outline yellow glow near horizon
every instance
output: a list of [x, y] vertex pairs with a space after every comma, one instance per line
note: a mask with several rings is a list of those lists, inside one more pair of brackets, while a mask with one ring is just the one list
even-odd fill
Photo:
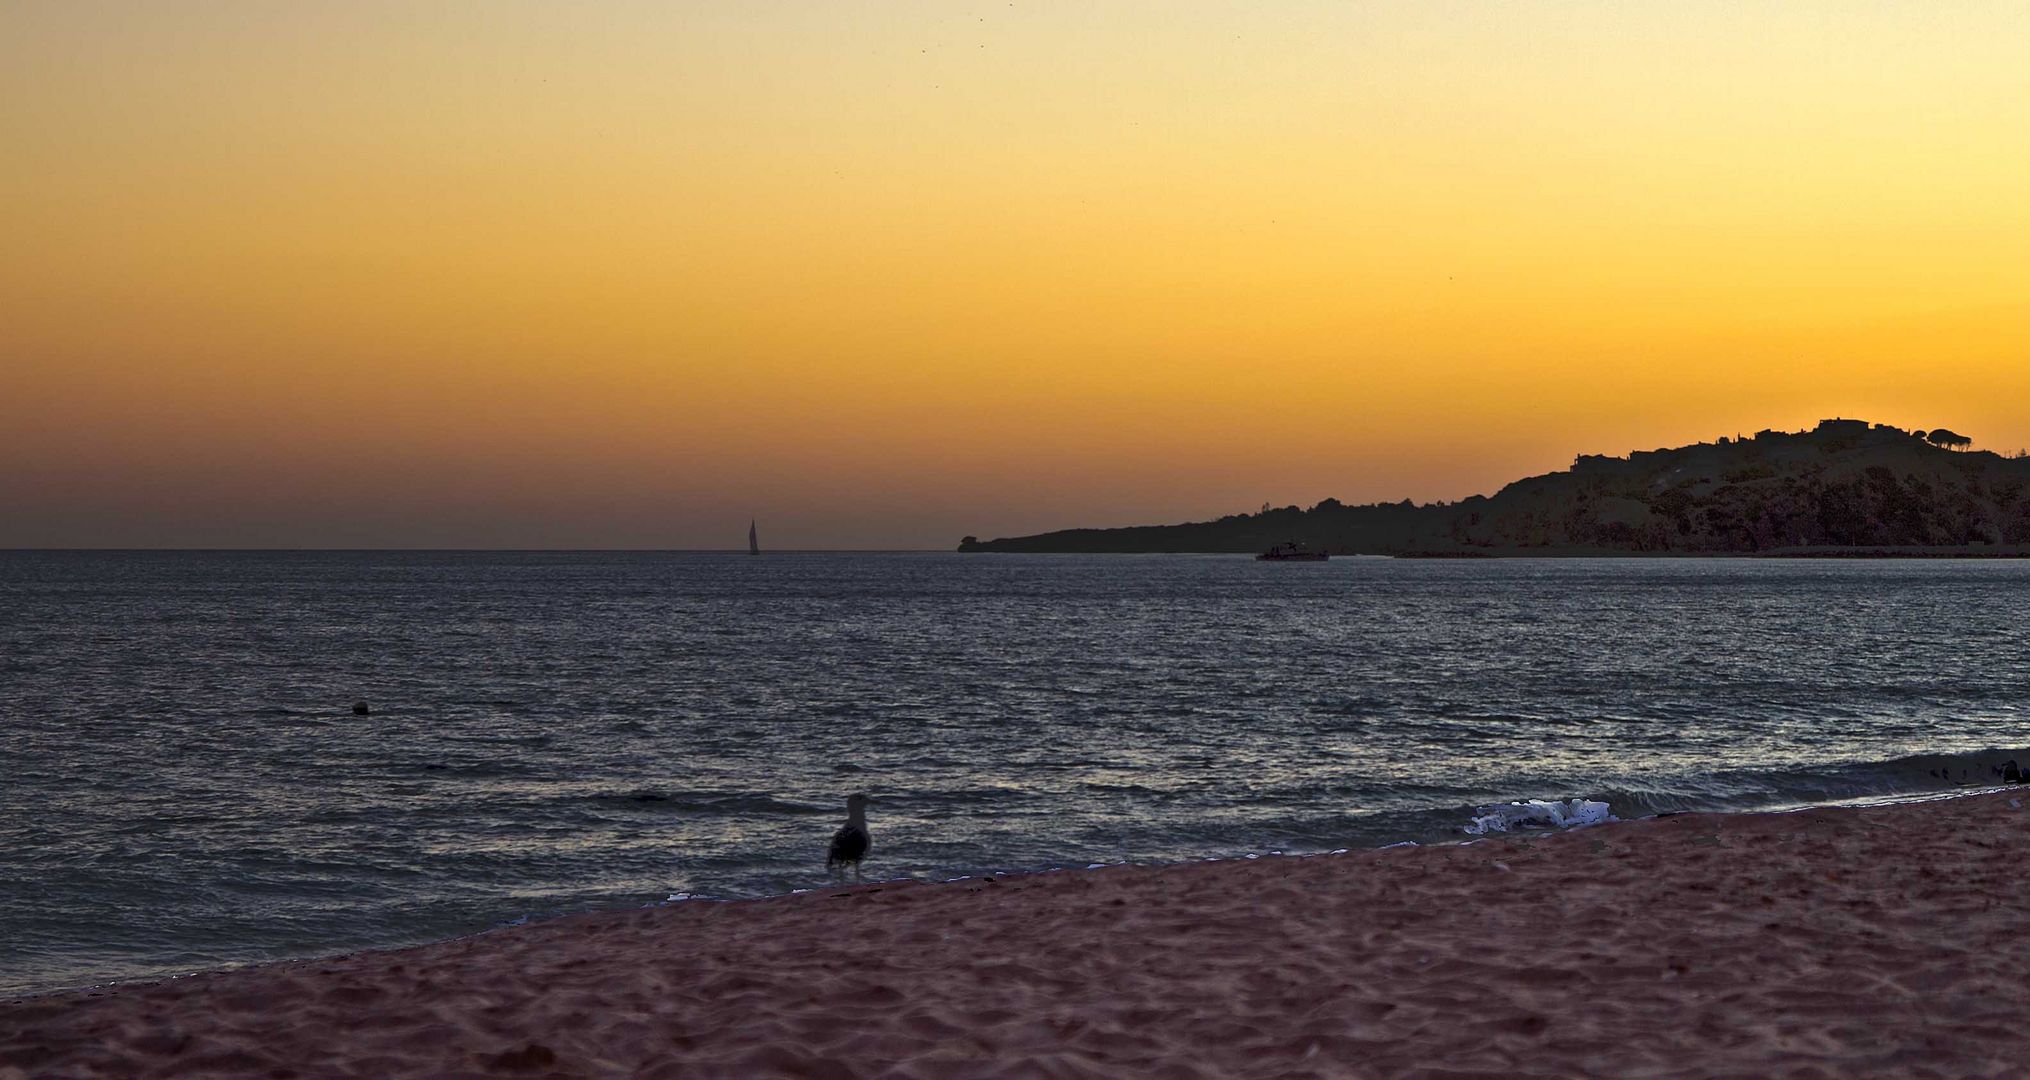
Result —
[[733, 545], [754, 513], [782, 546], [948, 546], [961, 536], [1202, 517], [1272, 502], [1454, 498], [1571, 460], [1840, 415], [1966, 431], [1993, 448], [2030, 444], [2030, 12], [2005, 4], [1412, 5], [1184, 3], [324, 4], [280, 1], [181, 5], [17, 3], [0, 17], [0, 500], [0, 544]]

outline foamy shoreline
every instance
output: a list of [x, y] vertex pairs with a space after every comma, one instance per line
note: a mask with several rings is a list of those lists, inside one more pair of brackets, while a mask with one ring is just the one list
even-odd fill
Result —
[[1397, 1076], [1441, 1069], [1509, 1076], [2006, 1075], [2029, 1068], [2030, 912], [2022, 902], [2030, 822], [2020, 791], [1940, 800], [1772, 813], [1674, 815], [1555, 834], [1507, 834], [1472, 843], [973, 878], [938, 884], [886, 883], [778, 897], [577, 915], [421, 946], [25, 998], [0, 1005], [0, 1076], [153, 1076]]

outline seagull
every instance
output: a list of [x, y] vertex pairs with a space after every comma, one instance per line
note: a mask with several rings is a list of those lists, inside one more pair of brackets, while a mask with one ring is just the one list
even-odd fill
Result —
[[861, 880], [860, 862], [871, 849], [871, 839], [865, 820], [865, 808], [869, 796], [857, 792], [847, 798], [848, 822], [833, 835], [828, 851], [826, 863], [827, 870], [843, 879], [845, 867], [850, 863], [856, 880]]

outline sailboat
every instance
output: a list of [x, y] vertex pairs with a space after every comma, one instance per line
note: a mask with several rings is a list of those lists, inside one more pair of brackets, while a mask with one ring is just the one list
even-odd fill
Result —
[[758, 545], [757, 535], [755, 521], [751, 518], [748, 539], [748, 554], [752, 556], [760, 553]]

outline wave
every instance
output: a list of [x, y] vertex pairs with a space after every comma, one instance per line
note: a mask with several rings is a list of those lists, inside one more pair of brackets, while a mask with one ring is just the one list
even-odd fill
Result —
[[2030, 748], [1995, 748], [1977, 751], [1907, 755], [1893, 758], [1771, 768], [1734, 769], [1664, 782], [1657, 786], [1560, 793], [1558, 798], [1534, 798], [1473, 807], [1461, 831], [1474, 835], [1517, 828], [1564, 828], [1612, 820], [1691, 812], [1735, 812], [1791, 809], [1812, 805], [1925, 796], [2025, 782], [2030, 761]]
[[1625, 813], [1638, 814], [1708, 810], [1772, 809], [1814, 804], [1948, 792], [1971, 787], [1991, 787], [2009, 782], [2010, 766], [2030, 763], [2030, 748], [1997, 748], [1971, 752], [1918, 754], [1885, 759], [1770, 768], [1722, 770], [1680, 791], [1635, 789], [1606, 794], [1607, 800]]
[[717, 815], [811, 815], [836, 813], [836, 808], [791, 801], [760, 793], [715, 791], [669, 792], [650, 789], [606, 792], [579, 797], [585, 801], [600, 804], [627, 804], [663, 812], [689, 812]]
[[1580, 799], [1558, 801], [1532, 800], [1484, 809], [1462, 830], [1472, 836], [1528, 828], [1570, 829], [1619, 821], [1606, 802]]

